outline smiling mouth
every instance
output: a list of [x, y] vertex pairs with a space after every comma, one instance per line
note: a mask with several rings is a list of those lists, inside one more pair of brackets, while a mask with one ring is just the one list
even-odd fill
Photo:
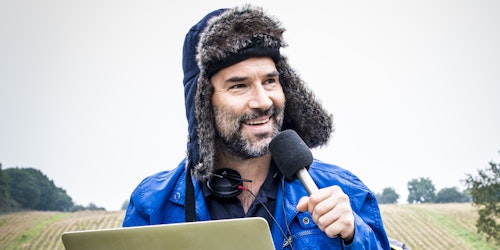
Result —
[[258, 120], [254, 120], [246, 121], [245, 124], [250, 125], [260, 125], [268, 123], [270, 121], [270, 117], [266, 117]]

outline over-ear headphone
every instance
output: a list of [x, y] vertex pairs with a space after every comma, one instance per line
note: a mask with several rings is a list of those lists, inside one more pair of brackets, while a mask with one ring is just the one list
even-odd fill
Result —
[[241, 187], [244, 182], [250, 182], [252, 180], [242, 179], [240, 174], [236, 170], [225, 168], [216, 170], [213, 174], [211, 178], [206, 182], [206, 184], [210, 192], [214, 195], [221, 198], [232, 198], [237, 196], [241, 193], [243, 189]]
[[[280, 230], [286, 240], [290, 245], [293, 250], [293, 240], [291, 236], [291, 233], [288, 227], [287, 228], [289, 235], [288, 236], [263, 202], [251, 191], [243, 186], [243, 182], [252, 182], [252, 180], [246, 179], [242, 179], [240, 174], [236, 170], [225, 168], [216, 170], [213, 174], [211, 178], [206, 182], [206, 186], [207, 186], [210, 193], [217, 197], [222, 198], [232, 198], [238, 196], [243, 190], [247, 190], [264, 208], [269, 215], [276, 224]], [[283, 210], [285, 207], [283, 204]], [[282, 200], [283, 203], [283, 197]]]

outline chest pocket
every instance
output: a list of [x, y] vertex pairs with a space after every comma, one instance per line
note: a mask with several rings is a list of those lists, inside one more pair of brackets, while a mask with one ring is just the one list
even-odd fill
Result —
[[318, 226], [313, 222], [311, 215], [309, 214], [311, 213], [298, 213], [297, 218], [301, 228], [306, 229], [314, 228]]
[[336, 249], [333, 247], [339, 247], [341, 243], [339, 239], [334, 239], [330, 238], [323, 232], [317, 226], [312, 219], [310, 213], [306, 212], [302, 213], [298, 213], [293, 222], [291, 228], [293, 235], [293, 243], [294, 249], [308, 250], [323, 249]]

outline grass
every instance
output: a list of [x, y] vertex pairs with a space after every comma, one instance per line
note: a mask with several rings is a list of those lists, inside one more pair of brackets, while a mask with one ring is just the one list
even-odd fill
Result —
[[428, 217], [435, 221], [437, 224], [441, 225], [447, 229], [447, 231], [458, 239], [461, 239], [468, 246], [472, 249], [483, 249], [485, 250], [492, 249], [490, 250], [499, 249], [484, 241], [484, 239], [480, 235], [475, 232], [470, 230], [459, 223], [451, 217], [438, 213], [432, 211], [424, 208], [425, 209], [420, 209], [423, 214]]
[[5, 246], [5, 250], [25, 248], [28, 245], [38, 237], [46, 227], [56, 222], [69, 216], [69, 214], [65, 213], [57, 213], [49, 217], [44, 218], [32, 226], [27, 230], [23, 231], [17, 239], [17, 240], [12, 242], [8, 245]]

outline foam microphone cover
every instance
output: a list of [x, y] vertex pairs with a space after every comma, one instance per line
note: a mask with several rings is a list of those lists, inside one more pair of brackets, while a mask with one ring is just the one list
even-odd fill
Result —
[[293, 180], [297, 178], [296, 174], [299, 169], [303, 168], [308, 169], [312, 163], [313, 159], [312, 153], [306, 144], [294, 130], [285, 130], [272, 139], [269, 145], [269, 149], [272, 155], [274, 161], [281, 172], [288, 180]]

